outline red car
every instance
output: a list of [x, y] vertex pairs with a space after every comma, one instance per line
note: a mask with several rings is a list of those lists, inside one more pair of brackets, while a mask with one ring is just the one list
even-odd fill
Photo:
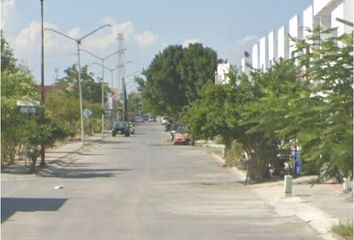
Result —
[[173, 138], [172, 140], [174, 145], [181, 144], [186, 144], [188, 145], [190, 143], [191, 139], [190, 135], [184, 131], [183, 127], [180, 127], [176, 129], [173, 134]]

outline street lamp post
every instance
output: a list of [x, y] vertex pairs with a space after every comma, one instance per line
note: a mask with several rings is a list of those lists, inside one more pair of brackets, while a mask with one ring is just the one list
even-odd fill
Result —
[[[110, 71], [111, 73], [111, 88], [113, 92], [113, 72], [118, 69], [123, 67], [126, 64], [130, 63], [130, 61], [128, 61], [124, 63], [116, 66], [115, 68], [110, 68], [103, 65], [103, 64], [98, 63], [94, 62], [96, 63], [92, 63], [100, 66], [104, 69], [106, 69]], [[112, 103], [112, 107], [114, 110], [114, 102], [113, 104], [114, 100]], [[120, 51], [119, 49], [118, 52]]]
[[[101, 90], [101, 98], [102, 96], [101, 103], [103, 110], [104, 108], [104, 72], [105, 66], [104, 64], [107, 59], [124, 50], [120, 50], [116, 51], [113, 53], [103, 58], [96, 55], [92, 53], [91, 52], [84, 49], [81, 49], [81, 51], [85, 52], [90, 55], [100, 60], [101, 60], [102, 64], [100, 64], [102, 68], [102, 73]], [[102, 136], [104, 136], [104, 114], [103, 112], [101, 117], [102, 125]]]
[[[41, 114], [41, 121], [43, 124], [44, 120], [44, 104], [45, 100], [44, 91], [44, 24], [43, 17], [44, 19], [43, 6], [43, 1], [45, 0], [40, 0], [41, 2], [41, 107], [42, 105]], [[41, 157], [40, 166], [45, 166], [45, 147], [44, 143], [41, 143], [40, 146], [40, 155]]]
[[127, 78], [134, 75], [136, 73], [140, 73], [140, 71], [136, 71], [122, 78], [122, 87], [123, 103], [123, 120], [126, 121], [127, 121], [127, 98], [126, 93], [127, 95], [126, 89], [125, 78]]
[[61, 35], [70, 39], [76, 42], [77, 43], [78, 61], [78, 76], [79, 92], [80, 110], [81, 130], [81, 137], [83, 145], [85, 144], [84, 124], [83, 123], [83, 109], [82, 98], [81, 79], [81, 75], [80, 56], [80, 45], [83, 40], [94, 33], [101, 29], [105, 27], [111, 27], [111, 24], [106, 24], [101, 26], [87, 34], [82, 37], [77, 39], [72, 37], [68, 35], [58, 31], [54, 29], [49, 28], [43, 29], [46, 30], [51, 31]]

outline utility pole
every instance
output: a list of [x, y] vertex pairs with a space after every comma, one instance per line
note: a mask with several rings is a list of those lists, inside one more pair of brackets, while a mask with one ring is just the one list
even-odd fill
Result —
[[[44, 105], [45, 101], [44, 90], [44, 24], [43, 17], [44, 19], [43, 6], [43, 1], [45, 0], [41, 0], [41, 112], [40, 110], [41, 121], [43, 124], [44, 120]], [[45, 144], [42, 142], [40, 145], [40, 159], [41, 157], [40, 166], [42, 166], [42, 167], [46, 165], [45, 162]]]
[[84, 39], [85, 39], [96, 32], [103, 28], [107, 27], [111, 27], [111, 24], [106, 24], [99, 27], [87, 34], [80, 38], [74, 38], [64, 33], [63, 33], [51, 28], [47, 28], [43, 30], [46, 30], [51, 31], [63, 36], [76, 42], [77, 46], [78, 60], [78, 76], [79, 94], [80, 106], [81, 132], [81, 136], [82, 144], [85, 145], [85, 136], [84, 132], [83, 115], [83, 107], [82, 96], [81, 83], [81, 79], [80, 52], [81, 52], [80, 45]]
[[[124, 43], [123, 43], [125, 39], [124, 38], [124, 34], [120, 33], [119, 32], [117, 36], [118, 44], [118, 66], [122, 66], [118, 69], [117, 74], [117, 82], [116, 87], [117, 85], [117, 99], [118, 101], [122, 100], [123, 102], [123, 110], [121, 118], [122, 120], [126, 120], [124, 118], [124, 97], [123, 78], [125, 74], [125, 65], [124, 67], [125, 59], [125, 54]], [[122, 83], [122, 90], [121, 88], [122, 94], [122, 99], [119, 99], [119, 81], [123, 82]]]

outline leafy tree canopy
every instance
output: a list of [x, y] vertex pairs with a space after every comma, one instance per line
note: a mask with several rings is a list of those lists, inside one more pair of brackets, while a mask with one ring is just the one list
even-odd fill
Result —
[[16, 62], [17, 60], [15, 59], [13, 51], [9, 45], [9, 44], [6, 40], [3, 32], [1, 29], [1, 71], [6, 71], [4, 70], [13, 71], [16, 69]]
[[188, 105], [195, 101], [199, 96], [202, 86], [209, 82], [213, 82], [214, 74], [217, 63], [217, 55], [215, 51], [209, 48], [204, 47], [198, 43], [192, 44], [185, 48], [179, 45], [171, 46], [167, 47], [163, 52], [155, 56], [148, 69], [144, 71], [146, 82], [138, 81], [139, 85], [146, 103], [144, 105], [150, 107], [150, 111], [159, 114], [167, 114], [173, 116], [177, 116], [184, 106]]
[[[100, 103], [102, 100], [102, 91], [101, 87], [102, 87], [100, 82], [95, 82], [94, 74], [88, 72], [88, 66], [82, 66], [81, 69], [81, 80], [82, 96], [84, 100], [91, 102]], [[79, 98], [78, 72], [76, 64], [75, 64], [70, 67], [64, 70], [65, 76], [57, 81], [55, 84], [56, 87], [61, 90], [74, 97]], [[108, 93], [108, 88], [109, 87], [105, 86], [105, 93]], [[107, 94], [104, 95], [107, 96]]]

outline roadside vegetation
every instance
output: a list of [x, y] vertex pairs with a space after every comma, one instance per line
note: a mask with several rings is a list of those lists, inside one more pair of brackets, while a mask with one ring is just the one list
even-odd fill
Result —
[[[318, 174], [321, 180], [335, 178], [341, 181], [344, 177], [352, 179], [353, 169], [353, 34], [348, 34], [337, 37], [328, 37], [331, 30], [323, 31], [316, 28], [306, 40], [292, 39], [298, 50], [293, 53], [294, 58], [277, 62], [265, 72], [253, 70], [248, 76], [233, 66], [229, 74], [229, 83], [222, 85], [215, 85], [213, 81], [217, 60], [215, 52], [198, 44], [183, 48], [179, 46], [171, 46], [155, 57], [149, 68], [145, 71], [146, 81], [138, 80], [146, 108], [153, 113], [173, 116], [184, 123], [194, 139], [213, 139], [220, 136], [228, 151], [240, 152], [240, 148], [247, 153], [250, 159], [248, 165], [248, 177], [255, 181], [261, 181], [270, 176], [270, 167], [276, 172], [280, 170], [278, 157], [284, 150], [296, 145], [301, 147], [301, 153], [304, 160], [303, 173]], [[203, 51], [214, 54], [202, 54]]]
[[340, 223], [333, 226], [331, 230], [338, 235], [344, 238], [344, 239], [349, 240], [353, 239], [353, 222], [349, 222], [349, 221], [345, 223]]
[[[17, 101], [40, 101], [40, 86], [37, 85], [33, 76], [28, 68], [18, 63], [13, 51], [1, 30], [1, 165], [4, 166], [15, 163], [15, 160], [20, 156], [27, 155], [32, 161], [32, 171], [36, 166], [36, 161], [40, 153], [38, 148], [42, 143], [47, 147], [52, 146], [55, 142], [66, 138], [70, 136], [75, 137], [80, 131], [80, 118], [77, 76], [77, 71], [75, 65], [68, 67], [65, 71], [66, 76], [55, 83], [54, 90], [46, 94], [44, 106], [38, 107], [34, 113], [30, 114], [22, 113], [17, 105]], [[89, 131], [100, 131], [100, 120], [102, 111], [104, 111], [101, 106], [101, 84], [95, 82], [93, 74], [88, 73], [87, 66], [82, 68], [82, 84], [84, 103], [83, 101], [84, 108], [91, 108], [93, 115], [90, 120]], [[42, 112], [45, 117], [40, 117]]]

